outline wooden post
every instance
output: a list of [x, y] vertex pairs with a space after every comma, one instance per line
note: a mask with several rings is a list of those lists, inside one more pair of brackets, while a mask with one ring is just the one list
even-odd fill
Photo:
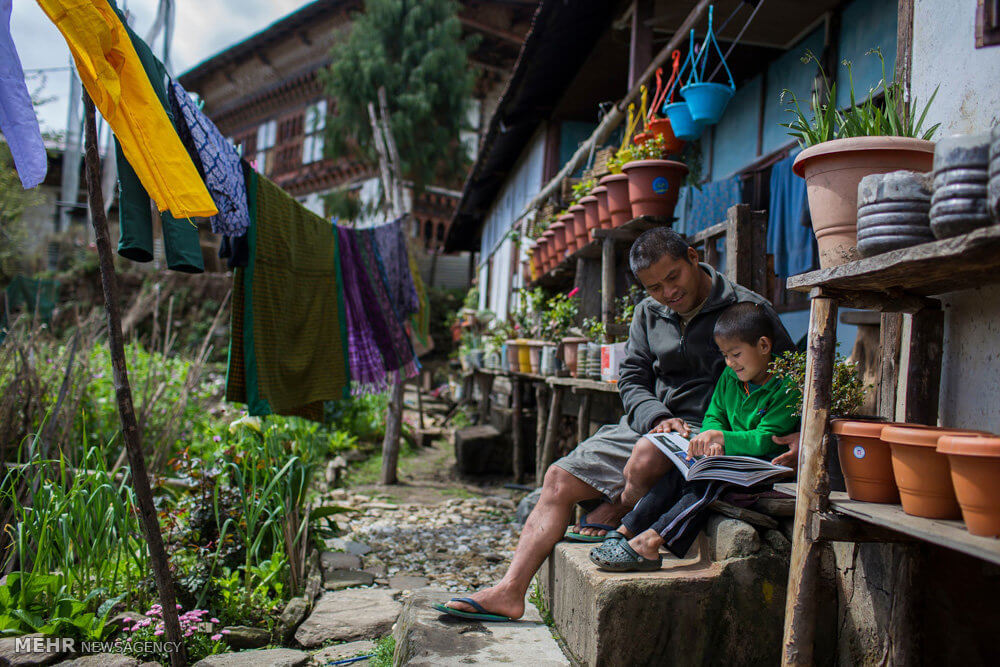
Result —
[[639, 83], [642, 76], [652, 59], [653, 31], [648, 21], [653, 18], [654, 4], [653, 0], [634, 0], [632, 8], [631, 33], [629, 56], [629, 90]]
[[793, 533], [793, 543], [787, 591], [782, 662], [784, 666], [814, 664], [813, 658], [820, 551], [820, 545], [810, 529], [813, 514], [827, 510], [829, 490], [828, 472], [826, 468], [826, 433], [831, 401], [833, 368], [836, 343], [837, 307], [833, 300], [815, 289], [811, 295], [811, 306], [798, 472], [797, 494]]
[[168, 641], [175, 642], [178, 650], [170, 654], [171, 666], [178, 667], [187, 664], [186, 648], [182, 638], [176, 607], [173, 583], [169, 570], [169, 561], [164, 546], [141, 445], [125, 359], [118, 290], [111, 246], [101, 187], [101, 168], [97, 145], [96, 112], [92, 99], [84, 92], [86, 154], [85, 161], [89, 205], [98, 254], [100, 272], [108, 324], [108, 336], [118, 410], [122, 428], [122, 437], [128, 457], [132, 483], [136, 496], [141, 521], [149, 549], [153, 572], [162, 608], [165, 633]]
[[403, 405], [403, 391], [405, 382], [402, 376], [402, 370], [398, 370], [398, 375], [392, 383], [388, 408], [388, 416], [382, 450], [383, 457], [381, 472], [381, 484], [394, 484], [398, 483], [397, 469], [401, 431], [401, 417]]
[[891, 421], [896, 421], [896, 399], [901, 345], [902, 323], [903, 316], [899, 313], [882, 313], [881, 317], [879, 346], [881, 353], [878, 388], [877, 392], [877, 414]]
[[551, 392], [551, 397], [542, 456], [536, 472], [537, 483], [541, 484], [547, 469], [555, 459], [556, 450], [562, 413], [561, 408], [562, 399], [565, 388], [561, 385], [553, 385]]
[[481, 395], [478, 407], [479, 421], [480, 425], [485, 424], [489, 418], [491, 403], [490, 395], [493, 382], [493, 375], [476, 371], [474, 375]]
[[939, 308], [926, 308], [912, 314], [910, 335], [907, 350], [907, 368], [904, 393], [903, 420], [910, 423], [936, 425], [938, 416], [941, 370], [943, 351], [943, 311]]
[[540, 486], [543, 480], [544, 470], [542, 463], [544, 452], [545, 435], [547, 427], [549, 398], [549, 385], [543, 381], [536, 384], [536, 400], [537, 416], [535, 450], [535, 462], [536, 478], [535, 483]]
[[727, 225], [725, 240], [726, 248], [726, 267], [725, 274], [733, 283], [750, 288], [752, 281], [752, 236], [750, 207], [744, 204], [739, 204], [730, 207], [727, 211], [726, 221]]
[[763, 211], [754, 211], [750, 212], [749, 229], [750, 238], [749, 242], [750, 260], [750, 282], [745, 286], [766, 298], [772, 298], [768, 290], [768, 277], [771, 273], [768, 263], [766, 246], [767, 242], [767, 213]]
[[524, 473], [525, 444], [523, 434], [522, 411], [522, 402], [523, 380], [515, 376], [512, 381], [512, 463], [514, 482], [518, 484], [523, 483]]
[[601, 317], [605, 330], [613, 323], [615, 315], [614, 309], [615, 287], [615, 239], [607, 235], [602, 242], [601, 298]]
[[580, 400], [578, 412], [577, 437], [578, 444], [590, 437], [590, 418], [592, 402], [592, 394], [588, 391], [580, 393]]

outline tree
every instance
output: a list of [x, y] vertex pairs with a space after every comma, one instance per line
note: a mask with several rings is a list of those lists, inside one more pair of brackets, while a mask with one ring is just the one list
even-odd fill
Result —
[[20, 264], [24, 257], [23, 245], [28, 233], [21, 216], [26, 209], [38, 204], [42, 199], [37, 190], [24, 190], [14, 167], [8, 146], [5, 142], [0, 142], [0, 282], [8, 282], [19, 270]]
[[365, 0], [364, 12], [355, 15], [348, 38], [334, 47], [332, 53], [333, 63], [323, 76], [326, 91], [334, 100], [334, 111], [328, 120], [328, 144], [331, 155], [376, 162], [367, 105], [377, 102], [377, 89], [382, 85], [388, 94], [389, 124], [398, 147], [401, 177], [412, 182], [418, 191], [429, 183], [457, 183], [464, 176], [469, 160], [460, 137], [475, 78], [467, 58], [474, 44], [462, 38], [456, 3], [452, 0]]

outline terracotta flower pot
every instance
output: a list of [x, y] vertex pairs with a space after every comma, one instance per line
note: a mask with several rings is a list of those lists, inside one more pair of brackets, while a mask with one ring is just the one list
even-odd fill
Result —
[[639, 160], [623, 164], [623, 173], [628, 177], [628, 189], [633, 217], [645, 215], [672, 218], [678, 199], [681, 184], [689, 168], [682, 163], [668, 160]]
[[839, 458], [849, 497], [854, 500], [879, 503], [898, 503], [900, 499], [899, 492], [894, 478], [890, 446], [879, 438], [886, 423], [880, 422], [839, 419], [831, 422], [831, 430], [837, 437]]
[[683, 149], [684, 145], [684, 141], [676, 137], [673, 131], [671, 121], [667, 118], [657, 118], [649, 122], [649, 129], [655, 135], [663, 135], [665, 152], [669, 155], [678, 155]]
[[943, 435], [968, 435], [975, 432], [908, 425], [888, 425], [883, 428], [880, 438], [890, 444], [894, 477], [900, 492], [901, 501], [904, 512], [916, 516], [941, 519], [958, 519], [961, 515], [953, 485], [947, 456], [937, 452], [937, 441]]
[[559, 259], [566, 250], [566, 238], [565, 233], [566, 225], [561, 219], [551, 225], [550, 229], [553, 233], [552, 241], [553, 255]]
[[975, 535], [1000, 537], [1000, 436], [943, 436], [938, 440], [937, 451], [948, 456], [954, 488], [968, 531]]
[[863, 176], [900, 170], [928, 172], [933, 168], [934, 146], [932, 142], [913, 138], [877, 136], [840, 139], [824, 142], [803, 150], [794, 161], [793, 169], [796, 174], [806, 179], [810, 214], [820, 254], [820, 266], [824, 268], [839, 265], [859, 258], [857, 250], [857, 205], [858, 187]]
[[507, 352], [507, 370], [515, 372], [518, 372], [520, 368], [519, 361], [520, 342], [516, 340], [506, 340]]
[[542, 266], [543, 264], [543, 273], [547, 273], [551, 266], [551, 261], [554, 251], [554, 231], [549, 229], [542, 233], [541, 240], [543, 247]]
[[577, 250], [588, 242], [588, 236], [586, 218], [586, 209], [582, 204], [577, 204], [570, 207], [569, 210], [573, 215], [574, 225], [574, 232], [576, 239], [575, 245]]
[[563, 361], [569, 371], [571, 376], [577, 377], [578, 346], [582, 343], [586, 343], [588, 339], [581, 337], [566, 337], [561, 340], [562, 347]]
[[565, 247], [562, 252], [557, 253], [556, 265], [562, 262], [570, 251], [571, 245], [575, 243], [575, 219], [572, 213], [568, 213], [557, 219], [565, 225], [564, 231]]
[[629, 194], [628, 177], [624, 174], [612, 174], [602, 178], [599, 183], [607, 188], [608, 207], [612, 228], [620, 227], [633, 218]]
[[541, 358], [542, 352], [545, 342], [537, 340], [528, 340], [527, 343], [529, 354], [530, 370], [528, 372], [535, 374], [540, 374], [541, 364]]
[[599, 228], [606, 229], [611, 229], [611, 220], [610, 213], [608, 209], [608, 194], [607, 187], [602, 185], [591, 191], [591, 194], [597, 198]]
[[633, 144], [637, 146], [644, 144], [651, 138], [653, 137], [653, 133], [649, 132], [645, 132], [637, 134], [633, 137]]
[[580, 204], [585, 208], [585, 243], [589, 243], [592, 239], [591, 232], [599, 227], [599, 209], [598, 198], [591, 194], [581, 199]]

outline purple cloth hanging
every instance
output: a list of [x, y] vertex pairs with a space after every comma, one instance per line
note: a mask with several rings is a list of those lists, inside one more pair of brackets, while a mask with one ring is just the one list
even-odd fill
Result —
[[0, 129], [10, 149], [15, 168], [25, 189], [31, 189], [42, 183], [47, 172], [47, 157], [39, 126], [25, 82], [23, 68], [11, 35], [10, 27], [12, 0], [0, 0]]
[[367, 283], [352, 230], [338, 226], [338, 235], [348, 335], [348, 354], [351, 373], [351, 394], [375, 393], [387, 390], [387, 374], [384, 362], [374, 335], [376, 329], [370, 326], [366, 312], [363, 285]]
[[387, 287], [392, 304], [396, 306], [398, 317], [402, 323], [419, 310], [419, 298], [410, 269], [402, 218], [372, 229], [385, 272]]

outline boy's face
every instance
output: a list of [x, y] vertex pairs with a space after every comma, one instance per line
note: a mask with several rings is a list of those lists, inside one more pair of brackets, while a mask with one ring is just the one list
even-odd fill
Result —
[[763, 384], [771, 358], [772, 342], [766, 337], [760, 337], [755, 345], [740, 340], [716, 337], [716, 343], [723, 355], [726, 365], [732, 369], [741, 381], [757, 384]]
[[710, 287], [708, 276], [699, 268], [697, 252], [689, 247], [687, 257], [676, 259], [667, 254], [646, 268], [637, 272], [636, 277], [654, 300], [678, 313], [689, 313], [706, 298], [706, 284]]

